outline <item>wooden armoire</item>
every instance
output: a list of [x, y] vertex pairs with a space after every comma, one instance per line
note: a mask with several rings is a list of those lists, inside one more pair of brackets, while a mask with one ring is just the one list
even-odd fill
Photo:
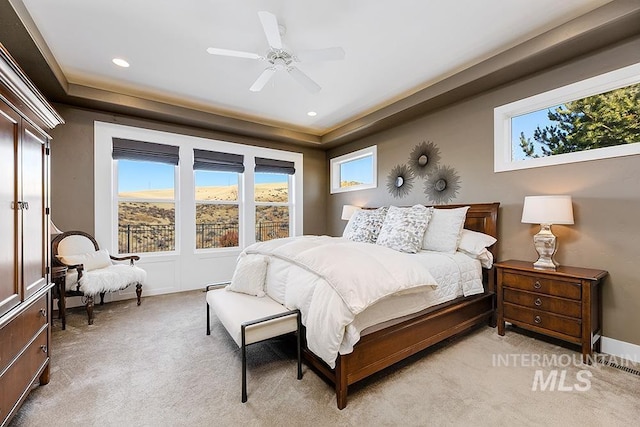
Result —
[[47, 384], [49, 380], [51, 302], [49, 214], [49, 137], [46, 132], [64, 121], [35, 87], [0, 43], [0, 426], [8, 424], [34, 384]]

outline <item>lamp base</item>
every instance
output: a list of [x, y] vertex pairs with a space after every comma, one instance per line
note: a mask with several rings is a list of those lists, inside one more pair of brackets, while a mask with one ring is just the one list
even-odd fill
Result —
[[551, 224], [541, 224], [541, 229], [533, 238], [535, 248], [539, 255], [539, 259], [532, 266], [537, 269], [554, 270], [560, 265], [553, 258], [554, 255], [557, 249], [557, 238], [551, 231]]

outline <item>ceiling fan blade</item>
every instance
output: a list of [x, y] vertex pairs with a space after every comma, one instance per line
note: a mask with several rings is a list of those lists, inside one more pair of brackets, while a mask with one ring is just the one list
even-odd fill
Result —
[[313, 93], [317, 93], [322, 89], [319, 85], [308, 76], [297, 68], [295, 67], [291, 67], [287, 70], [291, 76], [299, 83], [306, 88], [309, 92]]
[[295, 55], [299, 62], [317, 62], [322, 61], [343, 60], [346, 55], [344, 49], [341, 47], [330, 47], [332, 48], [317, 49], [307, 50], [303, 50], [299, 52]]
[[271, 47], [277, 49], [282, 49], [282, 43], [277, 19], [275, 15], [269, 12], [263, 11], [259, 11], [258, 14], [261, 22], [268, 42]]
[[266, 84], [271, 78], [276, 71], [274, 68], [266, 68], [261, 74], [258, 78], [253, 84], [250, 88], [250, 91], [257, 92], [261, 91]]
[[238, 51], [218, 48], [209, 47], [207, 50], [208, 53], [214, 55], [220, 55], [225, 56], [238, 57], [252, 59], [261, 59], [261, 56], [257, 54], [249, 52]]

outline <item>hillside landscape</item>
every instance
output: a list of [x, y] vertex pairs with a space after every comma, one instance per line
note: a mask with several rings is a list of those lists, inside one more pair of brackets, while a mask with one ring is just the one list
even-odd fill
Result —
[[[121, 253], [164, 251], [174, 249], [174, 234], [175, 212], [174, 203], [161, 201], [174, 198], [174, 189], [162, 189], [125, 192], [118, 193], [121, 199], [118, 210], [119, 230], [119, 248]], [[224, 186], [196, 187], [196, 248], [238, 246], [238, 205], [232, 202], [238, 200], [238, 186]], [[256, 205], [256, 240], [267, 240], [271, 238], [288, 236], [288, 227], [289, 217], [288, 206], [266, 206]], [[265, 183], [255, 185], [255, 199], [257, 203], [264, 202], [286, 203], [288, 199], [288, 183]]]

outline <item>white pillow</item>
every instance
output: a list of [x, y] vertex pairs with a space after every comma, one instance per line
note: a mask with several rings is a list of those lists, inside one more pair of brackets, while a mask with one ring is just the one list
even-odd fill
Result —
[[423, 240], [423, 249], [454, 254], [456, 252], [459, 242], [460, 234], [463, 228], [469, 206], [451, 209], [440, 209], [434, 208]]
[[419, 250], [422, 244], [422, 240], [429, 223], [430, 216], [430, 209], [422, 205], [414, 205], [413, 207], [407, 208], [402, 208], [390, 206], [377, 240], [376, 244], [391, 248], [402, 252], [415, 253]]
[[265, 297], [264, 286], [268, 263], [268, 258], [262, 255], [250, 255], [242, 254], [239, 259], [230, 284], [226, 288], [226, 290], [242, 293], [259, 297]]
[[356, 211], [349, 221], [343, 233], [343, 237], [356, 242], [375, 243], [377, 239], [386, 216], [388, 208], [386, 207], [382, 207], [377, 209], [367, 209]]
[[460, 240], [458, 249], [472, 256], [477, 257], [482, 254], [486, 249], [495, 243], [498, 240], [492, 236], [482, 233], [466, 229], [462, 229], [460, 236]]
[[84, 254], [68, 255], [59, 255], [58, 257], [64, 264], [71, 265], [77, 265], [82, 264], [85, 271], [89, 271], [107, 267], [112, 265], [108, 251], [105, 248], [100, 250]]

